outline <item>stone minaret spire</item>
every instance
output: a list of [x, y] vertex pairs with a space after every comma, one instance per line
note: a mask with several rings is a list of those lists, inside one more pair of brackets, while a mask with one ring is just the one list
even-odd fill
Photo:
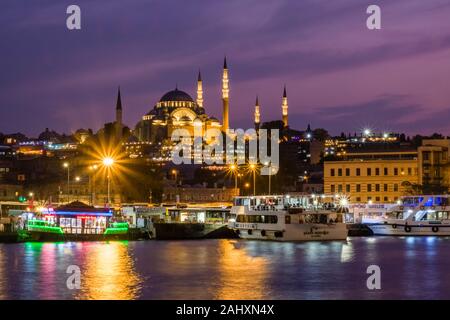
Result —
[[288, 125], [288, 102], [286, 90], [286, 86], [284, 86], [284, 89], [282, 101], [282, 118], [284, 126], [285, 127], [289, 126]]
[[254, 120], [255, 130], [257, 130], [258, 132], [260, 125], [260, 108], [258, 96], [256, 98], [254, 114]]
[[196, 101], [198, 106], [202, 108], [203, 108], [203, 95], [202, 80], [200, 70], [198, 74], [197, 87], [197, 99]]
[[123, 124], [122, 119], [122, 106], [121, 97], [120, 86], [118, 89], [118, 92], [116, 104], [116, 125], [117, 135], [120, 139], [121, 137]]
[[229, 86], [228, 71], [226, 58], [225, 56], [223, 68], [222, 89], [223, 114], [223, 118], [222, 131], [225, 132], [228, 128], [229, 130]]

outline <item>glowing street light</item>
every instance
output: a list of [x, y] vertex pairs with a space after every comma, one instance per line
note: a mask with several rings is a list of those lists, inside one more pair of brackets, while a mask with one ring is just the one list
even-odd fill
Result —
[[93, 205], [94, 205], [95, 199], [95, 172], [98, 168], [98, 165], [94, 164], [89, 166], [89, 169], [92, 173], [92, 178], [90, 173], [89, 175], [89, 179], [90, 197], [90, 204]]
[[273, 172], [276, 172], [276, 168], [272, 167], [272, 164], [271, 163], [265, 162], [265, 166], [268, 166], [269, 168], [268, 183], [269, 181], [268, 188], [268, 194], [271, 195], [271, 176]]
[[114, 163], [114, 160], [110, 157], [105, 157], [103, 160], [103, 165], [107, 167], [111, 167]]
[[339, 203], [341, 207], [345, 207], [347, 206], [349, 202], [348, 203], [348, 199], [344, 198], [341, 198], [339, 202]]
[[256, 193], [256, 164], [252, 163], [250, 165], [249, 163], [249, 168], [253, 173], [253, 194], [255, 197]]
[[81, 178], [78, 176], [76, 176], [75, 179], [76, 182], [80, 182]]
[[178, 181], [177, 177], [178, 179], [178, 171], [176, 169], [172, 169], [171, 172], [172, 176], [173, 175], [175, 182], [176, 187], [178, 184], [177, 179]]
[[235, 164], [231, 164], [233, 165], [230, 165], [230, 171], [234, 173], [235, 181], [235, 190], [237, 190], [237, 184], [238, 170], [237, 166]]
[[107, 192], [108, 206], [109, 208], [111, 203], [110, 194], [110, 170], [114, 163], [114, 159], [110, 157], [104, 157], [102, 161], [104, 166], [107, 168]]
[[67, 169], [67, 203], [71, 202], [70, 201], [70, 194], [69, 196], [70, 188], [70, 166], [68, 162], [64, 162], [63, 165], [63, 167]]

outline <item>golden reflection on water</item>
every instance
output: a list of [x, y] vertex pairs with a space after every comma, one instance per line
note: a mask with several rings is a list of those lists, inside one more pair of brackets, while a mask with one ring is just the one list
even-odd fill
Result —
[[97, 243], [92, 245], [86, 258], [87, 260], [81, 271], [81, 293], [74, 298], [80, 299], [113, 300], [136, 299], [141, 289], [141, 280], [134, 268], [134, 263], [128, 251], [128, 242], [111, 242], [100, 245]]
[[266, 282], [268, 277], [268, 268], [269, 262], [267, 258], [250, 256], [244, 246], [253, 244], [250, 242], [223, 240], [219, 242], [219, 270], [221, 282], [216, 295], [216, 299], [221, 300], [246, 299], [265, 299], [270, 298]]

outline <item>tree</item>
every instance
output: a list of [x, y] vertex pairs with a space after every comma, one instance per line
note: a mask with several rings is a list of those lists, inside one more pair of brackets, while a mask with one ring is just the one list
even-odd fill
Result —
[[313, 135], [314, 139], [319, 140], [317, 141], [322, 141], [322, 142], [328, 139], [330, 136], [327, 130], [322, 128], [318, 128], [313, 130]]

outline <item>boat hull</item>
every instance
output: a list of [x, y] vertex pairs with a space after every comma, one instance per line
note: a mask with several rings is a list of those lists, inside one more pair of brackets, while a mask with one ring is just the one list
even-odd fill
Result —
[[320, 224], [297, 224], [295, 225], [286, 225], [283, 230], [248, 229], [238, 229], [239, 237], [243, 239], [276, 241], [323, 241], [342, 240], [346, 240], [348, 233], [347, 228], [345, 224], [332, 224], [328, 225]]
[[450, 236], [450, 225], [437, 225], [421, 224], [423, 225], [415, 224], [401, 224], [381, 223], [379, 224], [367, 224], [367, 227], [371, 229], [374, 235], [391, 236]]
[[221, 224], [190, 223], [155, 223], [153, 225], [155, 229], [155, 238], [158, 240], [177, 240], [200, 239], [211, 239], [232, 238], [236, 238], [236, 234], [232, 230], [228, 229], [227, 225]]
[[22, 241], [50, 242], [57, 242], [80, 241], [108, 241], [133, 240], [144, 239], [145, 235], [139, 232], [131, 232], [120, 234], [65, 234], [53, 233], [37, 231], [28, 231], [27, 233], [28, 237], [22, 239]]

